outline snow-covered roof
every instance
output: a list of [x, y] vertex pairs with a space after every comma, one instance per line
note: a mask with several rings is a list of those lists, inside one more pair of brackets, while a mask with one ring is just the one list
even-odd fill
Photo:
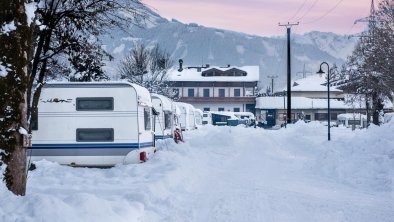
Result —
[[[170, 81], [199, 81], [206, 82], [210, 81], [223, 82], [252, 82], [259, 81], [259, 66], [244, 66], [240, 67], [232, 66], [223, 68], [223, 67], [211, 66], [207, 68], [202, 67], [200, 72], [195, 68], [189, 68], [185, 67], [180, 73], [176, 67], [168, 71]], [[244, 71], [247, 73], [246, 76], [202, 76], [202, 72], [207, 71], [212, 69], [216, 69], [224, 72], [235, 68]]]
[[254, 119], [255, 117], [253, 113], [249, 112], [234, 112], [234, 115], [238, 117], [244, 116], [248, 116], [249, 118]]
[[132, 83], [128, 81], [113, 81], [93, 82], [73, 82], [56, 81], [52, 82], [47, 82], [44, 87], [64, 87], [61, 85], [67, 86], [65, 85], [71, 86], [73, 85], [81, 87], [85, 85], [87, 86], [85, 87], [91, 86], [100, 85], [104, 87], [106, 85], [128, 85], [132, 87], [136, 90], [137, 98], [141, 105], [152, 106], [151, 97], [149, 91], [145, 88], [139, 85]]
[[[292, 82], [291, 88], [292, 92], [327, 92], [327, 85], [322, 85], [327, 82], [325, 74], [321, 76], [317, 74], [313, 74], [313, 75], [308, 76], [305, 78], [298, 79], [293, 81]], [[340, 92], [343, 90], [338, 89], [330, 84], [331, 85], [330, 90], [330, 91], [335, 92]], [[287, 89], [288, 88], [283, 88], [282, 91]]]
[[212, 114], [223, 115], [231, 117], [229, 118], [234, 120], [236, 119], [240, 119], [238, 117], [234, 115], [234, 112], [224, 111], [210, 111], [208, 112]]
[[[327, 109], [327, 99], [314, 99], [303, 97], [291, 97], [291, 109]], [[280, 109], [287, 108], [287, 99], [284, 103], [284, 97], [257, 97], [256, 100], [256, 109]], [[365, 104], [361, 103], [362, 104], [351, 105], [353, 104], [347, 104], [343, 101], [332, 99], [330, 101], [330, 109], [354, 109], [365, 108]]]
[[127, 82], [136, 90], [137, 94], [138, 101], [142, 104], [140, 105], [152, 106], [151, 96], [148, 90], [145, 88], [139, 85], [132, 83]]
[[160, 100], [162, 104], [163, 110], [168, 111], [172, 111], [172, 100], [165, 96], [158, 94], [152, 93], [151, 96], [152, 96], [152, 100], [157, 99], [159, 99]]
[[188, 109], [190, 111], [194, 111], [195, 107], [194, 109], [194, 106], [188, 103], [179, 102], [175, 102], [176, 105], [180, 108]]

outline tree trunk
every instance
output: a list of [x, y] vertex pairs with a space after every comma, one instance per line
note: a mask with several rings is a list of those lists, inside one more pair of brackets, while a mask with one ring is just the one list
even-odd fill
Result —
[[27, 20], [25, 12], [24, 0], [11, 0], [0, 2], [0, 25], [7, 24], [14, 24], [15, 28], [7, 33], [0, 35], [0, 56], [1, 54], [0, 62], [7, 65], [8, 69], [5, 77], [0, 77], [0, 112], [0, 116], [2, 116], [0, 127], [0, 136], [1, 134], [0, 146], [5, 152], [1, 154], [2, 160], [6, 165], [4, 176], [4, 180], [8, 189], [16, 195], [26, 195], [27, 163], [26, 150], [30, 143], [30, 139], [26, 132], [29, 128], [27, 117], [28, 116], [27, 105], [27, 98], [28, 86], [28, 55], [31, 49], [31, 30], [27, 24]]
[[380, 98], [377, 93], [373, 93], [372, 96], [373, 109], [372, 107], [373, 114], [372, 112], [373, 118], [373, 124], [378, 125], [380, 125], [381, 124], [380, 119], [380, 113], [383, 109], [384, 105], [383, 106], [383, 102]]
[[15, 194], [24, 196], [26, 193], [27, 172], [26, 166], [27, 168], [26, 159], [27, 159], [26, 154], [26, 148], [22, 145], [24, 144], [23, 140], [23, 136], [16, 132], [15, 134], [16, 142], [13, 148], [13, 152], [10, 153], [8, 157], [10, 161], [6, 161], [7, 165], [6, 170], [4, 174], [6, 184], [9, 190]]

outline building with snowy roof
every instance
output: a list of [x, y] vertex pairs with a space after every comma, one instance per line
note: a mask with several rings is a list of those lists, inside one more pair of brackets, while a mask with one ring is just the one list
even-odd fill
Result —
[[[300, 97], [315, 98], [319, 99], [327, 98], [327, 83], [326, 76], [324, 75], [313, 74], [304, 78], [301, 78], [293, 81], [291, 85], [291, 93], [293, 97]], [[330, 85], [330, 97], [333, 99], [343, 99], [345, 95], [342, 90], [331, 84]], [[287, 91], [287, 88], [283, 88], [281, 91], [275, 93], [275, 95], [282, 95], [283, 91]]]
[[[328, 121], [327, 81], [325, 77], [315, 74], [304, 78], [294, 80], [291, 87], [291, 119], [293, 122], [301, 119], [308, 121]], [[285, 123], [287, 108], [286, 94], [284, 90], [275, 93], [275, 96], [271, 97], [258, 97], [256, 100], [256, 120], [259, 122], [265, 123], [268, 127]], [[343, 91], [334, 85], [330, 85], [330, 102], [331, 120], [336, 121], [339, 114], [348, 113], [366, 113], [365, 102], [358, 102], [348, 103], [345, 101], [347, 96]], [[384, 110], [393, 110], [393, 103], [387, 99], [384, 104]]]
[[178, 67], [169, 71], [169, 79], [172, 83], [172, 88], [179, 98], [179, 101], [189, 103], [195, 107], [205, 111], [214, 111], [255, 112], [255, 105], [256, 101], [255, 92], [259, 78], [259, 66], [246, 66], [238, 67], [229, 65], [225, 67], [220, 67], [207, 65], [200, 67], [183, 67], [183, 62], [181, 59]]

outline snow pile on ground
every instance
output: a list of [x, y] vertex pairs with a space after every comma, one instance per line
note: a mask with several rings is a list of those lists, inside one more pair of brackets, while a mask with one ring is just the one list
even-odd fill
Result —
[[130, 165], [120, 165], [110, 169], [71, 168], [44, 161], [39, 162], [35, 171], [29, 173], [28, 195], [24, 197], [15, 197], [6, 190], [4, 184], [0, 184], [0, 221], [177, 221], [358, 221], [394, 221], [394, 140], [392, 136], [394, 125], [392, 121], [380, 127], [372, 127], [368, 130], [360, 130], [352, 131], [347, 128], [332, 128], [332, 142], [327, 142], [327, 128], [316, 122], [289, 125], [287, 129], [271, 130], [237, 127], [224, 127], [206, 126], [199, 130], [185, 133], [186, 143], [178, 145], [169, 140], [159, 142], [160, 151], [150, 160], [144, 164]]

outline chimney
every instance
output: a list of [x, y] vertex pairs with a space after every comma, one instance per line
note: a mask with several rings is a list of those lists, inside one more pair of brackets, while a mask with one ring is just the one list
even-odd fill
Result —
[[179, 67], [178, 71], [180, 72], [183, 71], [183, 66], [182, 68], [183, 62], [183, 60], [181, 59], [179, 59]]
[[211, 66], [208, 64], [206, 64], [205, 68], [209, 68]]
[[227, 67], [230, 68], [230, 66], [232, 65], [228, 64]]

